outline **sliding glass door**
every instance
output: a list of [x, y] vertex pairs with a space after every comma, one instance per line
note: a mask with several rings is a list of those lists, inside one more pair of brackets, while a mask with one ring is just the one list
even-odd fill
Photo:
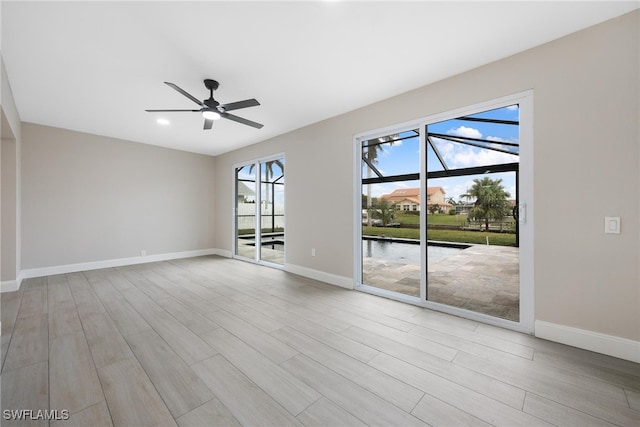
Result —
[[418, 128], [383, 135], [363, 141], [361, 148], [362, 186], [362, 215], [361, 232], [362, 248], [361, 269], [362, 284], [382, 290], [398, 293], [413, 298], [420, 298], [421, 267], [420, 184], [420, 140]]
[[255, 164], [248, 164], [235, 169], [235, 239], [234, 256], [242, 258], [256, 259], [256, 220], [257, 216], [256, 191], [256, 173]]
[[[402, 127], [372, 132], [355, 138], [359, 166], [355, 198], [360, 199], [356, 209], [356, 287], [361, 290], [479, 320], [527, 331], [532, 328], [532, 233], [531, 212], [527, 213], [525, 201], [532, 199], [531, 182], [531, 99], [525, 94], [406, 124]], [[523, 166], [521, 156], [527, 160]]]
[[520, 294], [519, 225], [517, 220], [519, 164], [519, 106], [514, 104], [425, 125], [427, 152], [427, 235], [429, 250], [426, 300], [514, 322], [520, 321]]
[[235, 189], [234, 196], [235, 204], [234, 227], [234, 257], [271, 264], [283, 265], [285, 248], [285, 189], [284, 156], [261, 160], [237, 166], [235, 170]]

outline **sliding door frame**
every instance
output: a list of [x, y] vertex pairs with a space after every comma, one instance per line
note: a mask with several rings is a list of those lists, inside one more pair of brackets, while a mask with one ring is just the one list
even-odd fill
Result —
[[[354, 157], [355, 161], [354, 174], [354, 226], [355, 234], [353, 250], [354, 250], [354, 289], [380, 296], [420, 306], [425, 297], [423, 286], [420, 287], [420, 298], [364, 284], [362, 268], [363, 264], [362, 239], [362, 152], [363, 142], [371, 139], [404, 132], [420, 128], [422, 121], [411, 121], [354, 135]], [[420, 244], [422, 260], [426, 257], [426, 248], [422, 243], [426, 238], [426, 228], [421, 226], [420, 230], [421, 240]], [[423, 170], [426, 166], [426, 159], [421, 150], [420, 155], [420, 178]], [[419, 138], [420, 151], [424, 145], [424, 137], [420, 131]], [[426, 196], [422, 193], [426, 191], [421, 189], [421, 199]], [[423, 221], [421, 212], [421, 222]], [[420, 282], [423, 283], [423, 277]]]
[[[232, 201], [232, 228], [233, 232], [232, 241], [232, 258], [263, 265], [279, 269], [284, 269], [285, 261], [281, 264], [263, 260], [261, 255], [262, 225], [262, 215], [261, 211], [262, 197], [262, 174], [261, 165], [270, 161], [282, 159], [286, 165], [285, 153], [278, 153], [276, 154], [233, 164]], [[255, 250], [253, 258], [245, 257], [237, 254], [238, 231], [237, 226], [237, 169], [250, 165], [255, 165], [256, 178], [255, 187], [255, 222]], [[284, 235], [285, 235], [284, 258], [286, 261], [286, 252], [287, 248], [286, 239], [287, 226], [286, 199], [286, 195], [285, 193]], [[285, 192], [286, 194], [286, 180], [285, 182]]]
[[[533, 143], [533, 91], [529, 90], [418, 119], [354, 135], [354, 204], [353, 208], [354, 228], [354, 289], [482, 322], [530, 334], [534, 333], [534, 264]], [[519, 322], [496, 317], [427, 300], [427, 221], [427, 209], [421, 209], [420, 217], [421, 259], [421, 275], [420, 298], [410, 296], [362, 284], [362, 208], [361, 204], [362, 184], [362, 143], [373, 138], [418, 128], [420, 141], [420, 176], [421, 200], [426, 201], [427, 182], [426, 141], [425, 129], [428, 125], [518, 103], [520, 112], [519, 141], [519, 169], [518, 190], [520, 214], [523, 221], [519, 225], [519, 275], [520, 287], [519, 291], [520, 307]]]

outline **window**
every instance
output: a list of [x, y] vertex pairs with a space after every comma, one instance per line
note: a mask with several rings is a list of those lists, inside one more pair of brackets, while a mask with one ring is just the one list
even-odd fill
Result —
[[235, 227], [235, 256], [261, 262], [265, 261], [269, 263], [284, 265], [285, 237], [284, 210], [284, 191], [285, 187], [284, 156], [245, 164], [235, 168], [235, 198], [236, 202]]
[[[361, 283], [371, 288], [380, 289], [401, 293], [416, 300], [420, 295], [419, 281], [420, 259], [420, 216], [408, 214], [412, 204], [408, 198], [419, 197], [420, 191], [420, 137], [418, 129], [403, 129], [396, 133], [383, 133], [362, 142], [360, 155], [361, 175], [360, 190], [362, 194], [362, 209], [371, 213], [370, 218], [362, 223], [361, 236], [362, 257], [360, 261], [360, 269]], [[413, 222], [408, 237], [412, 237], [416, 243], [417, 252], [413, 250], [406, 253], [397, 253], [396, 249], [401, 247], [387, 238], [390, 230], [397, 230], [398, 225], [407, 221]], [[413, 278], [403, 283], [397, 283], [378, 273], [388, 270], [390, 266], [407, 267], [407, 255], [416, 267], [408, 266], [412, 270]]]
[[[451, 112], [440, 114], [393, 128], [370, 132], [356, 137], [356, 148], [361, 151], [361, 173], [357, 178], [360, 191], [367, 191], [373, 204], [385, 197], [402, 195], [406, 200], [396, 201], [394, 210], [374, 228], [363, 226], [358, 236], [363, 250], [356, 246], [356, 287], [361, 290], [530, 333], [533, 325], [532, 237], [533, 225], [529, 215], [517, 219], [518, 210], [530, 209], [532, 201], [532, 97], [530, 91]], [[402, 150], [408, 147], [412, 150], [404, 155]], [[526, 160], [521, 168], [521, 152]], [[386, 216], [379, 208], [378, 217]]]

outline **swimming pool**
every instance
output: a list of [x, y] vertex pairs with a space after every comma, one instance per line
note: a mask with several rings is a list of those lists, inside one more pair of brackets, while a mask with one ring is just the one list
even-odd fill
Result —
[[[362, 253], [364, 258], [379, 258], [394, 261], [399, 261], [414, 264], [420, 264], [420, 245], [418, 244], [386, 240], [363, 239], [362, 244]], [[427, 252], [428, 260], [432, 261], [445, 258], [457, 254], [469, 246], [463, 246], [457, 247], [443, 246], [429, 243], [427, 247]]]

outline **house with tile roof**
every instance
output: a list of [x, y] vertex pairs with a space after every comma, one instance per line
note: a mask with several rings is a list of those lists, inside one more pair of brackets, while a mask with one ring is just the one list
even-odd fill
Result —
[[[385, 199], [395, 204], [397, 209], [403, 211], [420, 211], [421, 203], [419, 188], [399, 188], [390, 193], [380, 196], [381, 199]], [[427, 207], [434, 205], [439, 205], [439, 213], [446, 213], [452, 205], [445, 201], [445, 195], [446, 193], [442, 187], [439, 186], [435, 187], [427, 187]]]

